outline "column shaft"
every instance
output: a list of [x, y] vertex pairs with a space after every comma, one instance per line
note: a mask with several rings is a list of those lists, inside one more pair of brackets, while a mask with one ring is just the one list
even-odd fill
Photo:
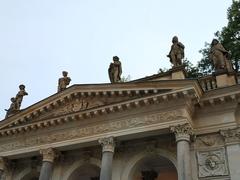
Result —
[[0, 180], [3, 180], [3, 176], [4, 170], [2, 169], [0, 169]]
[[101, 167], [100, 180], [111, 180], [112, 178], [112, 166], [113, 156], [113, 152], [103, 152], [102, 159]]
[[44, 162], [43, 163], [41, 169], [39, 180], [50, 180], [52, 175], [53, 167], [53, 163], [51, 162], [46, 161]]
[[177, 155], [178, 173], [178, 180], [191, 180], [191, 172], [190, 155], [190, 151], [189, 142], [185, 141], [178, 141], [177, 144]]

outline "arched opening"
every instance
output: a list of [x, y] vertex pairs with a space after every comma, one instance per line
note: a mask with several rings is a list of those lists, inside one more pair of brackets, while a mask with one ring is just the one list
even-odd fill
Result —
[[152, 156], [148, 156], [141, 159], [136, 163], [132, 170], [131, 177], [132, 180], [177, 180], [177, 171], [173, 163], [168, 159], [162, 156], [156, 155], [150, 155]]
[[27, 174], [22, 178], [20, 179], [23, 180], [38, 180], [40, 175], [40, 173], [36, 171], [31, 171], [31, 172]]
[[69, 180], [80, 180], [78, 179], [85, 180], [99, 180], [100, 172], [100, 168], [98, 166], [90, 164], [85, 164], [83, 165], [78, 168], [74, 170], [68, 179]]

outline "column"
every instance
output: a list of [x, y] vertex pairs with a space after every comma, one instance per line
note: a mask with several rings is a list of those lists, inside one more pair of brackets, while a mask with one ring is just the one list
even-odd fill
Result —
[[0, 157], [0, 180], [3, 180], [3, 175], [6, 168], [6, 159], [2, 157]]
[[173, 126], [175, 127], [170, 127], [170, 130], [175, 134], [177, 145], [177, 162], [178, 180], [190, 180], [192, 179], [191, 170], [190, 150], [190, 136], [194, 134], [193, 133], [192, 129], [189, 124], [181, 124], [183, 125]]
[[102, 161], [101, 165], [100, 180], [112, 180], [112, 164], [114, 151], [115, 145], [113, 137], [106, 137], [108, 138], [103, 138], [99, 139], [99, 142], [102, 146]]
[[230, 172], [231, 180], [239, 180], [240, 175], [240, 171], [239, 167], [240, 163], [240, 128], [234, 128], [236, 129], [221, 130], [220, 133], [223, 137], [224, 138], [226, 147], [228, 163]]
[[40, 150], [40, 154], [41, 154], [43, 158], [42, 162], [42, 166], [41, 168], [39, 180], [50, 180], [52, 175], [53, 169], [53, 163], [55, 159], [57, 156], [57, 154], [55, 150], [51, 148], [47, 148], [49, 149], [44, 149]]

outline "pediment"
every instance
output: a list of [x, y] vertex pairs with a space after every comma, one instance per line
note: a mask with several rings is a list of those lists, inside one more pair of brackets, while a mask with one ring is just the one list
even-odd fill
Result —
[[139, 82], [135, 83], [102, 84], [88, 85], [75, 85], [70, 87], [64, 91], [53, 95], [23, 110], [17, 114], [6, 119], [0, 123], [0, 132], [8, 133], [7, 129], [11, 129], [11, 132], [15, 132], [15, 129], [19, 129], [24, 131], [28, 131], [29, 127], [33, 129], [43, 127], [47, 127], [53, 124], [60, 123], [63, 121], [69, 121], [75, 118], [83, 118], [108, 111], [114, 112], [114, 108], [124, 109], [124, 107], [132, 106], [129, 104], [137, 104], [142, 100], [145, 104], [145, 99], [149, 97], [152, 98], [162, 95], [166, 96], [166, 94], [173, 92], [180, 92], [185, 89], [194, 89], [198, 95], [202, 94], [198, 84], [195, 80], [181, 80], [179, 81]]

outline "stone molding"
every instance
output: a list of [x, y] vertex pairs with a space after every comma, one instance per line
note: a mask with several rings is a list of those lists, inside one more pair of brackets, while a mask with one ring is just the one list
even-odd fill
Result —
[[234, 129], [220, 130], [220, 133], [224, 139], [225, 143], [228, 144], [240, 143], [240, 128], [236, 128]]
[[114, 152], [115, 145], [114, 138], [112, 137], [105, 137], [98, 140], [98, 141], [102, 146], [102, 152]]
[[[31, 114], [26, 117], [24, 116], [7, 124], [2, 126], [0, 130], [0, 136], [4, 137], [7, 136], [12, 136], [20, 133], [24, 133], [54, 126], [60, 125], [66, 123], [70, 121], [78, 121], [84, 119], [98, 117], [107, 114], [115, 112], [120, 112], [133, 109], [142, 106], [147, 106], [150, 104], [156, 104], [166, 102], [170, 100], [177, 99], [183, 97], [187, 97], [193, 100], [199, 99], [194, 88], [185, 88], [183, 89], [177, 90], [165, 93], [158, 94], [158, 91], [152, 95], [145, 97], [138, 98], [133, 100], [130, 100], [119, 103], [107, 105], [102, 107], [102, 106], [95, 108], [83, 111], [79, 111], [77, 112], [64, 115], [63, 114], [61, 118], [57, 117], [48, 119], [43, 121], [35, 122], [34, 123], [33, 118], [39, 115], [56, 108], [55, 106], [50, 108], [43, 108], [43, 109]], [[144, 90], [147, 91], [145, 94], [149, 92], [149, 90]], [[130, 93], [131, 95], [131, 90]]]
[[35, 136], [31, 136], [26, 138], [18, 139], [15, 138], [13, 142], [0, 143], [0, 152], [5, 152], [15, 150], [19, 150], [25, 148], [43, 145], [66, 141], [68, 140], [72, 140], [80, 138], [86, 138], [87, 136], [98, 135], [106, 133], [113, 133], [114, 131], [118, 131], [130, 129], [133, 131], [133, 128], [145, 127], [150, 125], [154, 125], [161, 124], [161, 127], [165, 126], [167, 128], [171, 122], [171, 124], [175, 123], [178, 121], [184, 120], [184, 122], [186, 118], [183, 111], [178, 110], [174, 110], [176, 111], [163, 112], [155, 114], [147, 115], [139, 117], [135, 117], [122, 120], [123, 119], [117, 120], [119, 121], [106, 122], [87, 127], [76, 127], [73, 129], [56, 132], [51, 132], [47, 134]]
[[180, 124], [176, 126], [172, 126], [170, 127], [170, 131], [174, 133], [176, 138], [176, 142], [181, 141], [186, 141], [190, 142], [191, 135], [192, 136], [194, 135], [192, 127], [187, 123], [183, 124]]
[[53, 163], [55, 159], [59, 156], [59, 154], [55, 149], [51, 148], [46, 148], [48, 149], [42, 149], [40, 150], [40, 154], [41, 154], [43, 158], [42, 161], [44, 162], [48, 161], [46, 162], [50, 162]]

